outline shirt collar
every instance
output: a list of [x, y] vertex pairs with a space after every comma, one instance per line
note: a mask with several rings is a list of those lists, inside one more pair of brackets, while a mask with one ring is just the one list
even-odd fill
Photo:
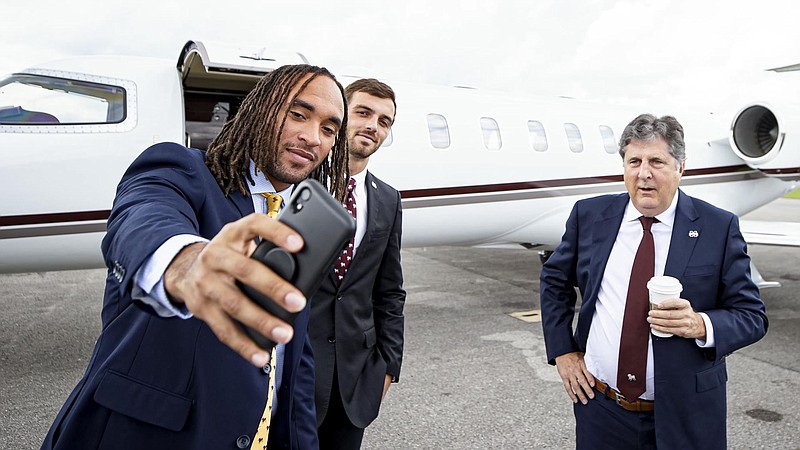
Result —
[[[655, 217], [659, 222], [672, 228], [674, 222], [679, 194], [677, 189], [670, 205], [664, 212], [655, 216]], [[636, 220], [642, 215], [633, 204], [632, 200], [630, 198], [624, 214], [623, 221], [624, 222]]]
[[358, 185], [364, 186], [367, 172], [367, 170], [363, 170], [357, 174], [351, 176], [351, 178], [355, 179], [356, 183], [356, 186], [360, 186]]
[[263, 172], [256, 168], [254, 161], [250, 160], [249, 171], [253, 180], [253, 184], [248, 183], [248, 187], [250, 191], [251, 195], [257, 195], [263, 192], [277, 193], [286, 201], [293, 191], [294, 185], [290, 183], [289, 187], [281, 191], [277, 192], [270, 181]]

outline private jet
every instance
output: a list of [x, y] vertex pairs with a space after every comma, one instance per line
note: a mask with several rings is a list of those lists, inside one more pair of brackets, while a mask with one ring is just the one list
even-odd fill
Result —
[[[791, 102], [751, 101], [732, 113], [653, 111], [581, 101], [560, 97], [537, 97], [475, 89], [387, 81], [397, 92], [398, 114], [390, 136], [370, 162], [370, 170], [401, 191], [404, 213], [404, 248], [441, 245], [528, 248], [546, 255], [559, 243], [568, 214], [577, 199], [625, 190], [618, 147], [619, 134], [631, 119], [642, 112], [675, 115], [685, 126], [688, 158], [681, 189], [741, 216], [797, 188], [800, 177], [800, 130], [796, 130], [800, 114]], [[0, 79], [0, 263], [0, 273], [59, 270], [104, 267], [100, 247], [118, 181], [132, 160], [152, 143], [168, 141], [205, 149], [260, 77], [282, 64], [313, 63], [300, 53], [188, 41], [176, 61], [126, 56], [83, 56], [51, 62], [24, 69]], [[798, 223], [742, 225], [749, 244], [800, 245]], [[769, 72], [776, 77], [795, 77], [791, 68]], [[343, 85], [357, 78], [338, 76]]]

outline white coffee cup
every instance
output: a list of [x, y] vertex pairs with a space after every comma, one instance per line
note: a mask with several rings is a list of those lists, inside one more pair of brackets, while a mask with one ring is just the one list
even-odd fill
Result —
[[[648, 281], [647, 286], [649, 293], [650, 310], [657, 309], [657, 305], [663, 301], [668, 299], [679, 298], [682, 291], [682, 286], [679, 280], [673, 277], [667, 276], [655, 276]], [[673, 336], [673, 334], [656, 331], [651, 329], [653, 335], [664, 338]]]

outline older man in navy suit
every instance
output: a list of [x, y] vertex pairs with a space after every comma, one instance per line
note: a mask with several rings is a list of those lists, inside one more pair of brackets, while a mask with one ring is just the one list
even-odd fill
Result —
[[[549, 362], [555, 365], [574, 406], [578, 449], [726, 449], [726, 355], [764, 337], [768, 323], [758, 289], [751, 279], [746, 245], [739, 230], [737, 216], [683, 193], [677, 188], [684, 170], [685, 150], [683, 128], [673, 117], [644, 114], [634, 119], [624, 130], [620, 140], [627, 194], [602, 196], [577, 202], [567, 222], [563, 240], [542, 268], [540, 289], [544, 334]], [[684, 287], [681, 296], [667, 300], [648, 313], [646, 280], [655, 275], [675, 276]], [[572, 327], [577, 297], [575, 287], [579, 288], [582, 299], [576, 330]], [[674, 335], [662, 338], [651, 335], [650, 330]]]
[[[243, 102], [237, 116], [227, 123], [206, 152], [168, 143], [151, 146], [135, 160], [120, 182], [102, 248], [109, 270], [102, 312], [103, 328], [87, 370], [58, 415], [43, 443], [42, 449], [181, 449], [266, 448], [317, 449], [313, 359], [307, 328], [310, 310], [301, 292], [249, 257], [260, 236], [290, 251], [298, 251], [304, 243], [292, 230], [264, 214], [279, 208], [282, 201], [273, 195], [289, 196], [295, 184], [310, 176], [330, 186], [333, 194], [343, 200], [347, 182], [346, 123], [344, 89], [327, 70], [311, 65], [284, 66], [265, 76]], [[293, 328], [265, 312], [240, 292], [236, 279], [255, 288], [298, 315]], [[240, 328], [237, 321], [276, 341], [277, 365], [270, 364], [271, 353], [257, 346]], [[273, 402], [267, 402], [270, 379], [275, 383]]]

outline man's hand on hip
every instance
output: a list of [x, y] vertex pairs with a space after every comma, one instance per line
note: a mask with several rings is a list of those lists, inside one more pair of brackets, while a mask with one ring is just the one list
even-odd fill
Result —
[[588, 404], [588, 399], [594, 398], [594, 379], [591, 373], [587, 369], [584, 360], [584, 352], [573, 352], [556, 357], [555, 360], [557, 369], [566, 391], [574, 404], [579, 401], [584, 404]]
[[391, 385], [392, 377], [393, 379], [392, 375], [387, 374], [386, 373], [384, 382], [384, 386], [381, 398], [382, 402], [388, 392], [389, 388]]

